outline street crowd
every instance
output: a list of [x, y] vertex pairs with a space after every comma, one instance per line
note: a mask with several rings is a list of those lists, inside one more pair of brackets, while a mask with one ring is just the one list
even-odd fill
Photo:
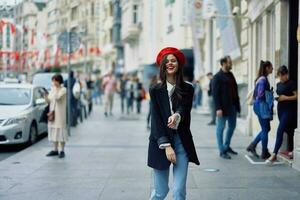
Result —
[[[147, 127], [150, 131], [148, 156], [148, 166], [153, 168], [154, 188], [151, 195], [151, 199], [164, 199], [168, 192], [169, 166], [173, 165], [174, 184], [173, 193], [174, 199], [185, 199], [187, 174], [189, 161], [200, 165], [190, 129], [191, 115], [191, 109], [196, 108], [201, 104], [203, 92], [207, 92], [211, 115], [211, 120], [207, 125], [216, 125], [216, 138], [220, 158], [231, 160], [233, 155], [239, 154], [232, 147], [231, 141], [236, 127], [237, 116], [241, 111], [240, 101], [237, 82], [232, 71], [232, 62], [230, 56], [223, 57], [220, 61], [220, 70], [215, 74], [207, 73], [209, 84], [204, 90], [197, 79], [192, 84], [184, 80], [182, 68], [186, 59], [181, 51], [172, 47], [167, 47], [159, 52], [157, 59], [157, 65], [160, 71], [157, 76], [153, 76], [150, 85], [149, 96], [138, 76], [124, 74], [117, 76], [111, 71], [104, 76], [88, 77], [85, 81], [81, 81], [79, 74], [71, 72], [69, 76], [72, 90], [71, 97], [71, 125], [76, 126], [78, 121], [92, 112], [93, 104], [104, 104], [104, 116], [108, 117], [114, 114], [114, 97], [117, 93], [120, 97], [122, 114], [130, 115], [135, 109], [137, 114], [141, 113], [141, 102], [145, 99], [149, 99], [149, 111], [147, 117]], [[293, 145], [293, 135], [296, 127], [297, 113], [297, 86], [295, 82], [289, 79], [289, 72], [287, 66], [279, 66], [277, 73], [279, 81], [274, 92], [267, 77], [273, 72], [273, 64], [269, 61], [261, 61], [256, 79], [254, 83], [254, 90], [248, 93], [248, 104], [252, 106], [261, 128], [255, 139], [250, 143], [246, 150], [254, 156], [265, 160], [267, 164], [271, 165], [275, 162], [283, 141], [284, 132], [288, 135], [288, 154], [292, 159]], [[47, 114], [48, 120], [48, 140], [53, 143], [53, 148], [46, 156], [65, 157], [64, 146], [68, 139], [65, 129], [66, 125], [67, 90], [68, 82], [64, 81], [61, 75], [57, 74], [52, 77], [53, 87], [45, 97], [50, 106]], [[274, 149], [272, 155], [268, 149], [268, 134], [271, 129], [270, 123], [273, 118], [274, 101], [278, 101], [277, 108], [279, 123], [278, 127], [271, 127], [277, 129], [277, 135]], [[260, 156], [257, 152], [256, 147], [260, 141], [263, 149]], [[226, 135], [223, 134], [226, 126]]]

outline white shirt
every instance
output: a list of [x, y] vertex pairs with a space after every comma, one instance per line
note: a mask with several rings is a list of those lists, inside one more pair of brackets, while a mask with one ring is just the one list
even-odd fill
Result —
[[[169, 100], [170, 108], [172, 116], [174, 113], [172, 107], [172, 103], [171, 98], [173, 93], [175, 89], [175, 85], [173, 85], [167, 81], [167, 88]], [[174, 130], [175, 129], [176, 131], [178, 127], [181, 120], [181, 117], [179, 113], [176, 113], [174, 114], [178, 116]], [[162, 144], [158, 147], [161, 149], [165, 149], [166, 147], [172, 145], [169, 143], [164, 143], [166, 144]]]

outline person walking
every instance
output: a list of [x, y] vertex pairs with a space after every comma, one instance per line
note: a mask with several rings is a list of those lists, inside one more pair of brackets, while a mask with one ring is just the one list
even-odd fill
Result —
[[134, 95], [134, 77], [131, 77], [126, 83], [126, 93], [127, 105], [126, 103], [127, 107], [127, 114], [131, 114], [129, 113], [133, 112]]
[[278, 70], [277, 74], [280, 80], [277, 84], [277, 88], [276, 92], [278, 96], [276, 99], [278, 101], [277, 108], [279, 123], [277, 130], [277, 135], [274, 149], [273, 154], [270, 158], [266, 160], [267, 164], [273, 164], [277, 159], [277, 155], [282, 144], [284, 132], [286, 132], [288, 136], [288, 151], [290, 156], [292, 156], [293, 146], [293, 142], [294, 132], [297, 127], [297, 85], [294, 81], [289, 79], [289, 72], [286, 66], [281, 66]]
[[252, 153], [255, 157], [259, 157], [256, 151], [257, 144], [261, 141], [262, 143], [262, 151], [261, 158], [266, 159], [271, 156], [268, 150], [268, 134], [271, 129], [270, 122], [273, 118], [273, 96], [268, 79], [268, 75], [272, 73], [273, 69], [272, 63], [269, 61], [261, 61], [259, 70], [258, 75], [255, 81], [255, 87], [253, 95], [253, 109], [258, 118], [259, 123], [261, 127], [261, 130], [253, 141], [249, 145], [246, 150]]
[[182, 200], [186, 199], [186, 185], [188, 169], [188, 163], [191, 162], [200, 165], [196, 152], [190, 129], [191, 113], [194, 92], [194, 88], [191, 84], [184, 82], [182, 73], [185, 60], [184, 54], [179, 50], [173, 47], [168, 47], [161, 50], [158, 55], [156, 60], [160, 70], [160, 75], [161, 83], [156, 84], [149, 90], [151, 98], [151, 111], [152, 115], [151, 124], [151, 131], [149, 139], [148, 158], [148, 166], [153, 168], [154, 182], [154, 188], [151, 194], [150, 200], [163, 200], [167, 196], [169, 189], [168, 185], [170, 165], [173, 164], [173, 199], [178, 200]]
[[140, 78], [136, 78], [135, 83], [135, 88], [134, 93], [136, 104], [136, 108], [137, 114], [140, 114], [141, 113], [142, 101], [144, 97], [143, 96], [143, 86], [139, 79]]
[[66, 129], [66, 95], [67, 91], [65, 87], [61, 86], [63, 83], [63, 77], [59, 74], [57, 74], [52, 77], [52, 82], [53, 86], [48, 94], [45, 95], [46, 101], [50, 104], [48, 116], [48, 140], [53, 143], [54, 149], [45, 156], [57, 156], [60, 158], [64, 158], [65, 154], [64, 150], [65, 144], [68, 139], [68, 135]]
[[[232, 67], [232, 62], [230, 56], [225, 56], [220, 60], [221, 68], [219, 72], [215, 74], [213, 80], [213, 84], [212, 89], [215, 106], [217, 118], [216, 121], [216, 133], [218, 146], [220, 153], [220, 157], [226, 159], [231, 159], [231, 157], [228, 153], [235, 155], [239, 154], [231, 148], [231, 141], [236, 125], [237, 113], [241, 112], [240, 111], [240, 103], [237, 84], [234, 76], [231, 71]], [[225, 126], [227, 120], [228, 124], [225, 142], [224, 144], [223, 140], [223, 134]]]
[[126, 84], [128, 80], [127, 75], [128, 74], [123, 74], [119, 82], [118, 86], [118, 90], [120, 95], [121, 105], [121, 111], [123, 115], [125, 111], [126, 95]]
[[113, 105], [114, 94], [116, 90], [117, 86], [117, 83], [115, 77], [112, 72], [110, 72], [107, 77], [105, 77], [103, 81], [103, 85], [105, 97], [105, 113], [104, 113], [107, 118], [108, 114], [108, 108], [110, 112], [109, 114], [112, 115]]
[[196, 109], [197, 109], [198, 106], [200, 106], [201, 100], [198, 100], [201, 98], [202, 94], [201, 91], [200, 93], [201, 88], [199, 80], [194, 80], [193, 83], [194, 91], [193, 104], [193, 108]]
[[212, 92], [212, 85], [213, 75], [210, 71], [208, 74], [207, 72], [207, 77], [209, 80], [209, 84], [207, 94], [208, 92], [209, 109], [210, 107], [211, 117], [211, 121], [207, 124], [210, 125], [215, 125], [216, 123], [216, 114], [214, 102]]
[[86, 94], [88, 103], [88, 114], [90, 115], [92, 111], [93, 107], [93, 96], [92, 96], [94, 88], [94, 81], [92, 79], [91, 75], [89, 74], [86, 80], [86, 84], [87, 92]]

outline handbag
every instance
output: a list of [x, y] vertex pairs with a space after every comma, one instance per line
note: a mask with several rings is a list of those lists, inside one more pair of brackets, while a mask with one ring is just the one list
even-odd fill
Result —
[[53, 122], [55, 119], [55, 109], [56, 101], [54, 102], [54, 106], [53, 110], [47, 113], [47, 118], [49, 122]]
[[260, 102], [259, 105], [260, 114], [262, 119], [271, 119], [272, 121], [273, 117], [273, 105], [274, 99], [273, 92], [271, 91], [265, 91], [265, 101]]
[[41, 115], [39, 122], [46, 123], [48, 122], [48, 117], [49, 109], [49, 105], [47, 105], [44, 109]]

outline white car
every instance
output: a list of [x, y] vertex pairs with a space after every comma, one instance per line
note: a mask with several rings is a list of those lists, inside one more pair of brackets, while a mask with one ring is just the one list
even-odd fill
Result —
[[0, 144], [14, 144], [27, 143], [32, 144], [36, 142], [38, 136], [43, 133], [47, 132], [47, 124], [40, 122], [40, 118], [44, 110], [47, 105], [44, 98], [45, 89], [41, 87], [36, 86], [29, 84], [1, 84], [0, 87]]
[[[50, 91], [52, 84], [52, 77], [56, 74], [58, 73], [52, 73], [48, 72], [50, 73], [37, 73], [33, 76], [32, 83], [33, 84], [38, 86], [43, 87], [49, 91]], [[68, 74], [66, 73], [61, 73], [62, 77], [63, 75], [63, 79], [65, 82], [68, 78]]]

